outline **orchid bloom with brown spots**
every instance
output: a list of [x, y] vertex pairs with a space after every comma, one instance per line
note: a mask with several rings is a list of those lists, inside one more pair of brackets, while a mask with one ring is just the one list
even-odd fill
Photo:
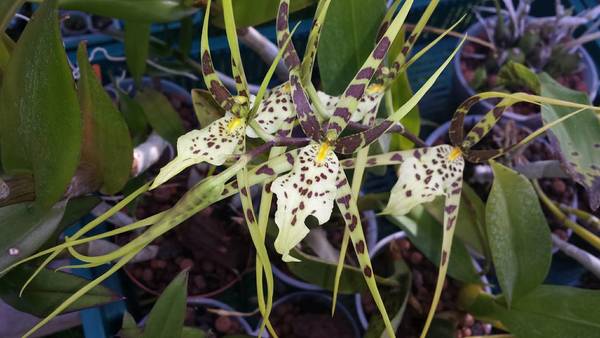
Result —
[[[188, 132], [177, 140], [177, 155], [173, 160], [161, 169], [150, 188], [150, 190], [162, 184], [190, 166], [204, 162], [217, 166], [223, 165], [226, 161], [236, 155], [241, 155], [245, 150], [245, 136], [258, 137], [258, 134], [250, 124], [250, 120], [256, 121], [256, 128], [260, 128], [263, 134], [272, 135], [282, 131], [285, 137], [295, 119], [295, 111], [289, 96], [290, 88], [289, 84], [285, 83], [265, 93], [264, 101], [261, 93], [259, 97], [249, 96], [243, 68], [240, 61], [236, 62], [232, 60], [232, 67], [236, 81], [236, 88], [239, 95], [233, 96], [220, 80], [215, 72], [208, 44], [208, 20], [204, 21], [201, 48], [203, 77], [211, 95], [224, 113], [224, 117], [218, 119], [202, 129]], [[209, 16], [210, 8], [207, 8], [206, 16]]]

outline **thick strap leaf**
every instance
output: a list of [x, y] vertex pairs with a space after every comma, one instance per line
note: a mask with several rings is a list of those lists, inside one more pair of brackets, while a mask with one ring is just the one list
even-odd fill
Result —
[[384, 35], [379, 41], [376, 46], [348, 86], [337, 105], [331, 118], [323, 127], [323, 133], [329, 141], [334, 141], [345, 128], [351, 117], [352, 113], [358, 105], [358, 102], [364, 94], [369, 83], [375, 72], [384, 60], [393, 40], [394, 40], [406, 18], [413, 1], [407, 0], [404, 4], [396, 17]]
[[347, 179], [343, 169], [340, 168], [337, 175], [337, 190], [336, 203], [344, 219], [346, 226], [350, 233], [350, 240], [351, 240], [362, 271], [368, 287], [385, 323], [387, 332], [390, 337], [395, 337], [394, 329], [390, 321], [382, 299], [378, 289], [371, 263], [362, 226], [360, 214]]
[[210, 14], [211, 0], [208, 0], [204, 17], [200, 49], [202, 69], [202, 73], [205, 84], [218, 104], [227, 111], [229, 111], [234, 107], [235, 102], [231, 94], [219, 78], [214, 68], [210, 51], [208, 33], [208, 29]]

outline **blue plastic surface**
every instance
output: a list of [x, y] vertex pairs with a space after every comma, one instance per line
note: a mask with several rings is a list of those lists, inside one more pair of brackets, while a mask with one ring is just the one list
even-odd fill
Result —
[[[86, 338], [108, 338], [113, 336], [120, 328], [122, 316], [126, 308], [123, 300], [118, 301], [98, 307], [91, 308], [81, 311], [81, 318], [83, 330]], [[101, 275], [111, 267], [107, 265], [89, 269], [73, 269], [72, 273], [87, 279], [91, 280]], [[119, 295], [123, 295], [122, 285], [118, 274], [114, 274], [101, 284], [106, 286]], [[92, 217], [88, 217], [76, 225], [68, 229], [65, 234], [69, 235], [74, 233], [90, 220], [92, 220]], [[96, 228], [91, 234], [101, 233], [107, 231], [107, 227], [103, 224]], [[77, 260], [73, 260], [73, 264], [82, 264]]]

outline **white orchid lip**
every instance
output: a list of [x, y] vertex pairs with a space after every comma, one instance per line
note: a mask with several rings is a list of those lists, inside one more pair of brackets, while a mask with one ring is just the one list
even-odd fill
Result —
[[328, 221], [331, 215], [337, 191], [336, 180], [340, 167], [339, 162], [330, 145], [326, 142], [321, 144], [313, 143], [301, 148], [297, 158], [294, 162], [294, 166], [288, 174], [278, 177], [272, 184], [271, 190], [277, 197], [277, 207], [275, 215], [275, 222], [279, 229], [279, 233], [275, 241], [275, 250], [282, 255], [282, 260], [288, 262], [295, 262], [299, 260], [290, 255], [290, 251], [304, 239], [310, 230], [305, 224], [305, 219], [309, 216], [314, 216], [320, 225]]
[[398, 171], [398, 180], [392, 189], [388, 204], [382, 213], [399, 216], [406, 214], [415, 206], [424, 203], [433, 201], [438, 196], [447, 195], [453, 190], [452, 183], [457, 179], [461, 178], [464, 164], [460, 148], [447, 145], [439, 146], [415, 151], [412, 156], [405, 159]]

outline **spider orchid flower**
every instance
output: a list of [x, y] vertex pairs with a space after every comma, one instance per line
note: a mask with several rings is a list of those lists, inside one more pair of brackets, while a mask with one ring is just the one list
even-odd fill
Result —
[[398, 170], [398, 179], [392, 190], [387, 206], [382, 213], [398, 216], [407, 214], [415, 206], [432, 201], [438, 196], [453, 197], [452, 193], [460, 195], [460, 189], [464, 164], [464, 160], [460, 149], [447, 145], [441, 145], [435, 147], [418, 149], [413, 152], [412, 156], [404, 159]]
[[[431, 87], [455, 54], [457, 49], [413, 96], [410, 100], [386, 119], [361, 132], [347, 136], [338, 137], [351, 121], [360, 119], [376, 110], [384, 91], [386, 77], [392, 72], [383, 68], [383, 62], [390, 47], [408, 14], [412, 1], [406, 0], [401, 9], [396, 11], [401, 1], [397, 0], [386, 15], [375, 47], [361, 68], [355, 75], [340, 98], [333, 98], [319, 93], [313, 88], [310, 80], [321, 26], [329, 1], [320, 1], [304, 58], [301, 63], [292, 43], [286, 45], [283, 59], [290, 70], [291, 95], [298, 121], [305, 135], [311, 138], [314, 142], [298, 150], [298, 157], [289, 173], [275, 179], [270, 189], [277, 197], [277, 208], [275, 222], [279, 230], [275, 243], [276, 251], [282, 255], [284, 261], [297, 261], [289, 252], [309, 233], [304, 221], [309, 215], [313, 215], [321, 225], [330, 218], [334, 200], [340, 210], [366, 282], [382, 315], [388, 336], [396, 336], [384, 306], [375, 281], [354, 194], [336, 154], [352, 154], [377, 140], [381, 135], [394, 127], [412, 109]], [[288, 22], [289, 0], [281, 0], [276, 25], [279, 44], [289, 38]], [[417, 37], [418, 33], [413, 33], [403, 48], [397, 69], [402, 70], [405, 58]], [[322, 107], [320, 114], [331, 116], [322, 123], [312, 106]], [[379, 84], [383, 78], [384, 86], [369, 85], [372, 80]], [[360, 115], [354, 116], [359, 108]], [[435, 7], [436, 1], [428, 7]], [[326, 115], [322, 110], [331, 112]], [[363, 162], [362, 166], [371, 164]]]
[[[267, 92], [263, 100], [264, 90], [255, 97], [249, 95], [248, 87], [241, 61], [235, 62], [234, 60], [240, 60], [238, 45], [231, 43], [236, 47], [231, 50], [237, 57], [232, 58], [232, 68], [236, 82], [237, 96], [233, 96], [218, 77], [213, 65], [208, 42], [208, 20], [210, 8], [207, 8], [206, 18], [203, 25], [201, 48], [203, 77], [208, 90], [224, 116], [214, 121], [207, 126], [199, 130], [193, 130], [178, 138], [177, 143], [177, 156], [170, 162], [162, 168], [150, 187], [151, 190], [164, 183], [188, 167], [197, 164], [205, 162], [217, 166], [222, 165], [229, 159], [236, 155], [241, 155], [245, 149], [245, 136], [258, 137], [249, 121], [255, 121], [257, 126], [264, 134], [271, 135], [279, 131], [289, 129], [295, 119], [295, 113], [289, 95], [290, 87], [287, 82]], [[273, 73], [265, 77], [260, 89], [265, 89]], [[228, 35], [228, 39], [237, 39], [236, 36]], [[279, 60], [279, 55], [275, 63]]]
[[[276, 27], [279, 46], [285, 51], [283, 58], [290, 71], [291, 97], [300, 126], [304, 133], [314, 141], [299, 150], [298, 157], [289, 173], [274, 180], [271, 190], [277, 197], [277, 208], [274, 221], [280, 230], [274, 244], [277, 251], [285, 262], [298, 261], [288, 253], [310, 232], [305, 223], [306, 218], [312, 214], [322, 224], [329, 220], [335, 201], [344, 206], [343, 210], [348, 210], [350, 197], [340, 193], [340, 187], [349, 185], [346, 179], [339, 179], [346, 176], [340, 166], [336, 153], [344, 143], [344, 153], [353, 153], [363, 144], [372, 142], [393, 123], [386, 124], [386, 127], [375, 130], [368, 130], [370, 137], [366, 138], [359, 134], [354, 136], [352, 145], [348, 148], [347, 137], [338, 138], [357, 109], [378, 67], [382, 64], [394, 38], [398, 33], [411, 5], [409, 1], [391, 24], [341, 97], [333, 98], [320, 94], [327, 102], [331, 117], [322, 125], [312, 105], [324, 105], [318, 94], [310, 99], [305, 88], [306, 76], [312, 72], [321, 27], [330, 1], [320, 2], [317, 9], [316, 18], [309, 36], [308, 47], [302, 63], [292, 42], [285, 48], [281, 47], [282, 42], [288, 40], [289, 36], [288, 20], [289, 0], [281, 0], [279, 8]], [[358, 216], [348, 212], [347, 222], [356, 222]]]
[[[452, 55], [446, 61], [409, 102], [387, 119], [362, 132], [337, 138], [351, 120], [359, 120], [376, 110], [386, 87], [378, 83], [388, 71], [379, 72], [391, 44], [407, 14], [412, 2], [405, 3], [394, 19], [399, 0], [395, 4], [386, 15], [378, 41], [373, 51], [350, 83], [341, 97], [332, 97], [320, 92], [309, 100], [310, 91], [304, 88], [311, 83], [304, 77], [312, 71], [315, 53], [314, 49], [318, 44], [320, 21], [324, 14], [328, 1], [318, 8], [315, 23], [309, 37], [308, 48], [302, 63], [296, 53], [293, 43], [287, 45], [283, 58], [290, 71], [291, 95], [299, 123], [306, 135], [313, 139], [314, 143], [300, 150], [302, 161], [296, 161], [291, 172], [276, 179], [273, 183], [272, 191], [278, 196], [278, 208], [275, 221], [279, 229], [279, 234], [276, 240], [276, 249], [286, 261], [296, 260], [288, 254], [308, 233], [308, 229], [303, 223], [308, 215], [316, 215], [320, 225], [328, 220], [332, 209], [332, 201], [339, 197], [340, 185], [333, 187], [333, 179], [327, 172], [330, 168], [339, 167], [336, 153], [351, 154], [375, 141], [384, 133], [397, 124], [428, 90], [448, 63]], [[283, 0], [280, 4], [277, 26], [278, 43], [287, 40], [289, 36], [287, 17], [290, 1]], [[321, 125], [312, 105], [320, 103], [330, 112], [331, 117]], [[321, 211], [308, 208], [314, 198], [320, 199]], [[407, 54], [416, 37], [408, 39], [403, 50]], [[311, 186], [315, 183], [324, 187], [317, 189]], [[343, 206], [347, 196], [341, 196]], [[320, 181], [316, 181], [315, 174], [320, 177]], [[368, 84], [375, 79], [375, 84]], [[346, 181], [338, 184], [347, 185]], [[352, 216], [347, 220], [352, 223]], [[322, 194], [316, 197], [315, 192]], [[360, 111], [360, 115], [353, 115]]]

